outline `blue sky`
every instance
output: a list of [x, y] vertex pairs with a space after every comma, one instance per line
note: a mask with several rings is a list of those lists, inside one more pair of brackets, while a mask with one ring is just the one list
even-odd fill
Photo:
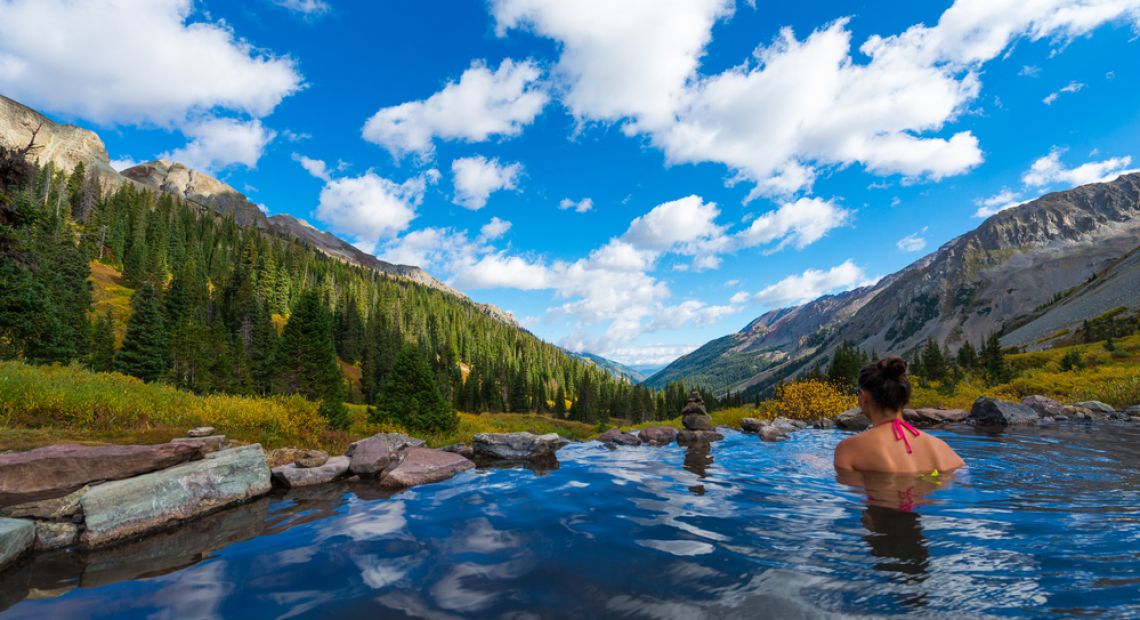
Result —
[[743, 325], [767, 310], [850, 288], [897, 270], [980, 223], [983, 215], [1051, 191], [1114, 176], [1140, 162], [1140, 0], [1085, 0], [815, 3], [644, 0], [608, 1], [514, 0], [384, 3], [327, 0], [118, 0], [0, 0], [0, 92], [52, 115], [99, 131], [119, 166], [166, 156], [208, 170], [269, 210], [303, 218], [387, 259], [420, 265], [478, 300], [500, 305], [545, 340], [635, 364], [660, 364]]

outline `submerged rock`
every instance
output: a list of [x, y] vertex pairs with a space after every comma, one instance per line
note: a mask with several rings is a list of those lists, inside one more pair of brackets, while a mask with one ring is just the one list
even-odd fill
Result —
[[1038, 423], [1039, 417], [1038, 413], [1026, 405], [985, 397], [979, 397], [974, 403], [967, 419], [977, 425], [996, 425], [1000, 426], [1017, 425], [1034, 425]]
[[543, 460], [553, 458], [558, 449], [563, 445], [561, 437], [554, 433], [539, 435], [526, 432], [515, 432], [511, 433], [479, 433], [474, 436], [473, 445], [475, 456], [493, 459], [522, 461], [527, 460]]
[[1101, 414], [1111, 414], [1116, 412], [1115, 408], [1100, 401], [1091, 400], [1087, 401], [1083, 401], [1074, 403], [1074, 406], [1083, 408]]
[[92, 488], [80, 499], [85, 516], [86, 529], [81, 538], [84, 545], [94, 547], [117, 541], [265, 494], [271, 489], [270, 472], [260, 445], [255, 444], [213, 453], [205, 459], [129, 479], [106, 483]]
[[968, 418], [969, 412], [959, 409], [918, 408], [920, 409], [904, 409], [903, 415], [903, 419], [915, 426], [924, 428], [943, 424], [963, 422]]
[[370, 476], [382, 476], [399, 464], [400, 451], [409, 447], [422, 447], [425, 442], [401, 433], [380, 433], [350, 445], [345, 455], [351, 458], [349, 469], [353, 475]]
[[858, 406], [841, 413], [835, 420], [835, 425], [841, 429], [861, 431], [871, 427], [870, 421]]
[[680, 445], [706, 444], [711, 442], [723, 440], [724, 436], [717, 432], [709, 430], [690, 430], [686, 429], [678, 432], [677, 440]]
[[381, 479], [380, 485], [389, 488], [401, 488], [445, 480], [461, 472], [475, 467], [473, 462], [457, 454], [423, 447], [409, 447], [404, 452], [403, 457], [398, 466]]
[[71, 444], [59, 444], [27, 451], [0, 455], [0, 505], [18, 503], [38, 499], [63, 496], [89, 483], [127, 478], [173, 466], [202, 457], [203, 451], [201, 442], [146, 445], [110, 445], [90, 446]]
[[654, 446], [662, 446], [672, 444], [676, 439], [678, 432], [676, 428], [668, 426], [653, 426], [639, 430], [638, 436], [642, 443]]
[[642, 444], [641, 440], [636, 436], [631, 433], [622, 432], [620, 429], [615, 428], [607, 431], [598, 436], [597, 440], [603, 443], [610, 444], [630, 446], [637, 446]]
[[271, 469], [273, 483], [288, 488], [295, 488], [309, 486], [331, 482], [347, 473], [350, 465], [350, 457], [340, 456], [328, 458], [326, 454], [325, 462], [317, 466], [301, 466], [296, 463], [279, 466]]
[[76, 523], [64, 522], [36, 521], [35, 526], [36, 530], [34, 548], [38, 551], [59, 549], [74, 546], [78, 541], [79, 527]]
[[0, 567], [4, 566], [21, 556], [33, 546], [36, 529], [34, 523], [28, 520], [5, 518], [0, 518]]
[[785, 417], [778, 417], [769, 424], [782, 432], [787, 433], [791, 433], [796, 431], [805, 426], [803, 423], [798, 423]]
[[321, 450], [304, 450], [295, 455], [293, 464], [300, 468], [315, 468], [326, 464], [329, 459], [329, 454]]
[[197, 427], [189, 430], [186, 434], [187, 437], [194, 438], [206, 437], [214, 434], [216, 428], [207, 426], [205, 427]]

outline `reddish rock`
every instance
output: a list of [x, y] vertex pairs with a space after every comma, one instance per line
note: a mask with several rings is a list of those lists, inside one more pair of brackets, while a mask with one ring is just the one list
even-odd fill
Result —
[[351, 458], [349, 471], [354, 475], [371, 476], [381, 476], [399, 464], [401, 450], [410, 447], [420, 447], [424, 446], [424, 441], [399, 433], [381, 433], [351, 444], [345, 455]]
[[0, 505], [9, 505], [65, 495], [87, 484], [103, 481], [117, 480], [163, 469], [203, 457], [203, 446], [199, 441], [149, 445], [108, 445], [90, 446], [70, 444], [60, 444], [28, 451], [0, 455]]
[[630, 433], [625, 433], [616, 428], [607, 431], [598, 436], [597, 440], [603, 443], [632, 446], [641, 445], [641, 440], [636, 436]]
[[445, 480], [460, 472], [473, 468], [473, 462], [457, 454], [423, 447], [409, 447], [403, 450], [403, 458], [396, 467], [380, 480], [381, 486], [392, 488], [401, 488]]
[[676, 428], [665, 426], [656, 426], [652, 427], [648, 427], [639, 431], [639, 438], [644, 444], [656, 446], [662, 446], [671, 444], [676, 439], [678, 432]]

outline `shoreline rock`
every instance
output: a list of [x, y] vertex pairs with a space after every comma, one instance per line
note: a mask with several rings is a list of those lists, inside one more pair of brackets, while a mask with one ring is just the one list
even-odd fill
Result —
[[851, 430], [860, 431], [871, 427], [871, 422], [858, 406], [839, 414], [835, 419], [835, 423], [838, 428], [845, 430]]
[[476, 457], [508, 461], [548, 460], [554, 458], [556, 453], [563, 445], [563, 439], [555, 433], [537, 435], [527, 432], [515, 432], [511, 433], [479, 433], [474, 436], [473, 450]]
[[0, 567], [3, 567], [21, 557], [32, 548], [35, 540], [36, 527], [32, 521], [20, 519], [0, 518]]
[[272, 480], [274, 484], [287, 488], [296, 488], [316, 485], [331, 482], [345, 475], [349, 471], [350, 461], [348, 456], [326, 457], [326, 461], [320, 465], [312, 467], [306, 467], [293, 463], [280, 466], [271, 469]]
[[404, 451], [403, 457], [398, 465], [380, 480], [380, 485], [387, 488], [403, 488], [442, 481], [450, 478], [461, 472], [475, 467], [475, 463], [458, 454], [424, 447], [408, 447]]
[[638, 433], [638, 437], [643, 444], [654, 446], [664, 446], [673, 443], [676, 439], [678, 432], [674, 427], [668, 426], [654, 426], [641, 429]]
[[919, 408], [917, 409], [904, 409], [903, 414], [904, 420], [919, 428], [927, 428], [947, 424], [964, 422], [969, 417], [969, 412], [959, 409]]
[[691, 445], [706, 444], [724, 439], [724, 435], [712, 430], [690, 430], [686, 429], [679, 432], [677, 436], [677, 442], [681, 445]]
[[1039, 417], [1038, 412], [1028, 406], [1017, 403], [990, 398], [982, 396], [975, 401], [971, 409], [968, 420], [976, 425], [983, 426], [1020, 426], [1035, 425], [1039, 423]]
[[349, 470], [353, 475], [382, 477], [399, 465], [402, 450], [409, 447], [421, 447], [425, 446], [425, 441], [400, 433], [379, 433], [365, 439], [352, 443], [346, 451], [345, 456], [350, 458]]
[[597, 441], [601, 442], [605, 444], [610, 444], [626, 446], [639, 446], [642, 442], [639, 438], [631, 433], [623, 432], [619, 429], [615, 428], [607, 431], [597, 437]]

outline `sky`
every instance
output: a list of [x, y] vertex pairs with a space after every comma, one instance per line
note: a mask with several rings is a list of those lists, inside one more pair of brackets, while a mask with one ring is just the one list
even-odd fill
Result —
[[659, 366], [772, 310], [877, 281], [978, 225], [989, 215], [1052, 191], [1111, 178], [1140, 165], [1140, 0], [1015, 0], [792, 2], [709, 0], [458, 0], [396, 3], [340, 0], [0, 0], [0, 92], [57, 119], [97, 130], [117, 168], [160, 158], [179, 160], [228, 182], [268, 212], [299, 217], [391, 262], [418, 265], [478, 301], [499, 305], [542, 339], [637, 366]]

